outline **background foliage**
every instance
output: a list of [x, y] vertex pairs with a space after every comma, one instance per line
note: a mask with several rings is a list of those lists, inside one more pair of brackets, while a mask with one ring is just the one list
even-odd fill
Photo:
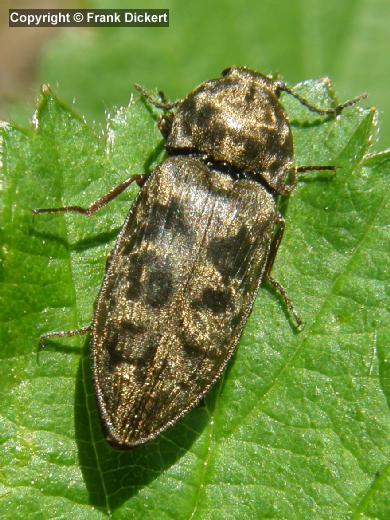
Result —
[[[386, 147], [390, 136], [390, 99], [386, 92], [390, 73], [388, 28], [390, 17], [390, 3], [386, 0], [329, 0], [325, 3], [320, 0], [272, 0], [250, 1], [241, 6], [234, 0], [200, 0], [193, 2], [148, 0], [147, 7], [170, 7], [170, 28], [106, 28], [98, 30], [66, 30], [48, 45], [41, 60], [37, 78], [37, 89], [40, 83], [49, 83], [70, 103], [75, 100], [78, 111], [92, 119], [104, 120], [104, 109], [111, 109], [113, 104], [122, 105], [127, 103], [132, 84], [139, 83], [148, 88], [161, 88], [172, 98], [181, 97], [200, 82], [218, 76], [223, 69], [234, 64], [245, 65], [264, 72], [278, 72], [289, 82], [294, 83], [310, 78], [330, 76], [336, 85], [341, 99], [350, 98], [362, 92], [369, 92], [369, 103], [378, 107], [381, 115], [381, 145]], [[118, 7], [127, 8], [132, 7], [126, 0], [85, 0], [77, 2], [79, 6], [99, 8]]]
[[[334, 2], [265, 1], [241, 7], [234, 1], [166, 2], [171, 11], [170, 29], [108, 29], [64, 32], [46, 48], [37, 78], [50, 83], [69, 105], [75, 96], [77, 111], [103, 124], [87, 124], [48, 92], [42, 93], [33, 128], [3, 125], [1, 132], [1, 200], [2, 251], [0, 306], [1, 373], [0, 406], [0, 517], [5, 518], [102, 518], [109, 512], [116, 518], [297, 518], [389, 518], [389, 471], [389, 252], [388, 153], [366, 156], [375, 134], [373, 110], [350, 109], [338, 119], [321, 121], [291, 100], [282, 98], [293, 124], [298, 164], [330, 163], [339, 165], [336, 177], [318, 175], [303, 183], [284, 208], [288, 229], [273, 273], [287, 288], [306, 323], [305, 331], [296, 335], [274, 293], [262, 289], [237, 354], [223, 379], [202, 406], [152, 444], [129, 453], [115, 453], [106, 446], [97, 420], [90, 379], [87, 342], [69, 340], [36, 358], [37, 337], [44, 332], [88, 324], [108, 253], [136, 190], [129, 191], [90, 222], [76, 216], [31, 218], [31, 207], [89, 203], [132, 172], [151, 170], [161, 156], [161, 143], [152, 114], [139, 100], [116, 112], [112, 105], [127, 105], [132, 82], [163, 89], [170, 98], [180, 97], [198, 83], [215, 75], [231, 64], [244, 64], [265, 72], [278, 71], [290, 82], [330, 75], [342, 100], [367, 90], [370, 103], [390, 114], [386, 85], [389, 75], [387, 34], [390, 8], [385, 0]], [[334, 93], [319, 81], [302, 85], [302, 92], [318, 104], [334, 103]], [[387, 143], [390, 127], [388, 115], [382, 124], [381, 145]], [[11, 107], [9, 112], [20, 119], [25, 110], [22, 105]], [[87, 2], [83, 7], [109, 7], [109, 2]]]

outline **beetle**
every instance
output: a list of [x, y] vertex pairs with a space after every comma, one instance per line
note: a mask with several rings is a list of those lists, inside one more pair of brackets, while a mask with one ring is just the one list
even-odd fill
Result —
[[104, 278], [97, 300], [93, 324], [78, 330], [49, 333], [41, 337], [41, 343], [52, 337], [90, 334], [94, 385], [101, 420], [108, 442], [115, 448], [130, 448], [147, 442], [156, 437], [199, 403], [222, 373], [236, 348], [257, 294], [261, 280], [265, 278], [281, 296], [299, 328], [302, 323], [284, 289], [270, 274], [284, 230], [284, 219], [278, 212], [277, 197], [288, 195], [296, 186], [298, 173], [313, 170], [335, 170], [334, 165], [293, 167], [293, 138], [288, 118], [278, 98], [283, 91], [292, 95], [308, 109], [321, 115], [335, 116], [364, 97], [359, 97], [327, 110], [317, 108], [291, 90], [286, 84], [244, 67], [233, 67], [225, 70], [220, 78], [203, 83], [178, 102], [169, 103], [162, 97], [158, 100], [136, 85], [146, 101], [163, 110], [158, 126], [165, 140], [167, 158], [149, 175], [132, 176], [87, 208], [76, 206], [32, 210], [34, 214], [75, 212], [89, 217], [135, 182], [142, 188], [125, 221], [114, 248], [108, 259]]

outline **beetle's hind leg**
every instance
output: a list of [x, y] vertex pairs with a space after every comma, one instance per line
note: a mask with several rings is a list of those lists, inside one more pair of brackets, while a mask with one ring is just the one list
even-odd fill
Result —
[[88, 325], [79, 329], [75, 329], [66, 331], [58, 331], [46, 333], [40, 336], [39, 339], [37, 354], [37, 361], [39, 365], [40, 352], [44, 349], [46, 345], [46, 341], [54, 338], [69, 337], [80, 336], [84, 336], [92, 333], [92, 325]]
[[91, 216], [123, 192], [129, 186], [135, 181], [139, 186], [143, 186], [148, 175], [135, 175], [121, 183], [110, 191], [110, 192], [91, 204], [89, 207], [85, 208], [78, 206], [69, 206], [54, 208], [37, 208], [32, 210], [33, 215], [48, 213], [52, 214], [55, 213], [78, 213], [89, 218]]
[[92, 330], [92, 325], [88, 325], [79, 329], [75, 329], [66, 331], [60, 331], [52, 332], [44, 334], [39, 337], [39, 343], [41, 348], [44, 348], [46, 341], [54, 338], [80, 336], [91, 334]]
[[276, 219], [276, 224], [278, 225], [278, 229], [272, 241], [264, 273], [264, 278], [273, 288], [279, 295], [281, 299], [282, 299], [295, 323], [296, 328], [300, 331], [303, 327], [303, 323], [286, 291], [282, 285], [276, 280], [270, 274], [282, 239], [285, 227], [285, 222], [283, 217], [279, 214]]

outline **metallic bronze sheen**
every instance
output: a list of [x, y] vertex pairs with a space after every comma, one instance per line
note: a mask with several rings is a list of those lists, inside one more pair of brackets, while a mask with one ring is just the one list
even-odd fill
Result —
[[100, 411], [109, 441], [116, 446], [133, 446], [146, 442], [174, 423], [199, 402], [220, 375], [234, 351], [254, 301], [268, 254], [276, 215], [275, 200], [260, 184], [251, 180], [234, 180], [226, 174], [210, 170], [201, 159], [177, 156], [166, 159], [148, 179], [125, 222], [112, 255], [98, 300], [94, 322], [92, 351], [95, 387]]
[[170, 155], [151, 175], [143, 187], [126, 220], [110, 259], [98, 299], [93, 325], [92, 355], [95, 389], [100, 413], [108, 441], [115, 447], [132, 447], [148, 441], [173, 424], [202, 399], [224, 370], [236, 347], [252, 306], [269, 257], [277, 211], [272, 191], [283, 184], [292, 163], [293, 145], [288, 121], [278, 99], [276, 83], [265, 76], [243, 68], [232, 68], [219, 79], [202, 84], [161, 118], [159, 126], [167, 140], [167, 150]]

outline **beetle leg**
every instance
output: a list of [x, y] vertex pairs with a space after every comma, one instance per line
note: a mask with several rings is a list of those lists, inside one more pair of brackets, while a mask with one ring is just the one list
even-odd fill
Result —
[[290, 194], [296, 187], [298, 182], [298, 175], [302, 173], [314, 171], [331, 171], [336, 172], [336, 166], [326, 165], [311, 165], [307, 166], [296, 167], [292, 168], [290, 174], [290, 181], [286, 184], [277, 190], [278, 194], [282, 196], [286, 196]]
[[36, 353], [37, 357], [37, 361], [39, 365], [40, 352], [44, 349], [46, 340], [50, 340], [52, 338], [62, 337], [83, 336], [92, 333], [92, 324], [81, 328], [72, 330], [51, 332], [44, 334], [39, 337], [39, 348]]
[[54, 208], [41, 208], [33, 209], [32, 212], [34, 215], [46, 213], [78, 213], [88, 217], [92, 216], [96, 212], [115, 198], [120, 194], [131, 184], [135, 182], [142, 187], [148, 175], [135, 175], [118, 185], [107, 194], [92, 203], [89, 207], [85, 208], [78, 206], [70, 206]]
[[39, 339], [40, 348], [44, 348], [44, 344], [46, 340], [57, 337], [64, 337], [81, 336], [90, 334], [92, 331], [92, 325], [88, 325], [79, 329], [70, 330], [66, 331], [61, 331], [51, 332], [41, 335]]
[[279, 214], [277, 217], [276, 222], [278, 229], [272, 241], [264, 273], [264, 277], [266, 280], [280, 296], [294, 320], [298, 330], [302, 329], [303, 325], [303, 322], [296, 311], [292, 302], [288, 296], [286, 291], [280, 283], [272, 277], [270, 273], [273, 266], [276, 255], [282, 239], [285, 227], [285, 222], [283, 217]]

